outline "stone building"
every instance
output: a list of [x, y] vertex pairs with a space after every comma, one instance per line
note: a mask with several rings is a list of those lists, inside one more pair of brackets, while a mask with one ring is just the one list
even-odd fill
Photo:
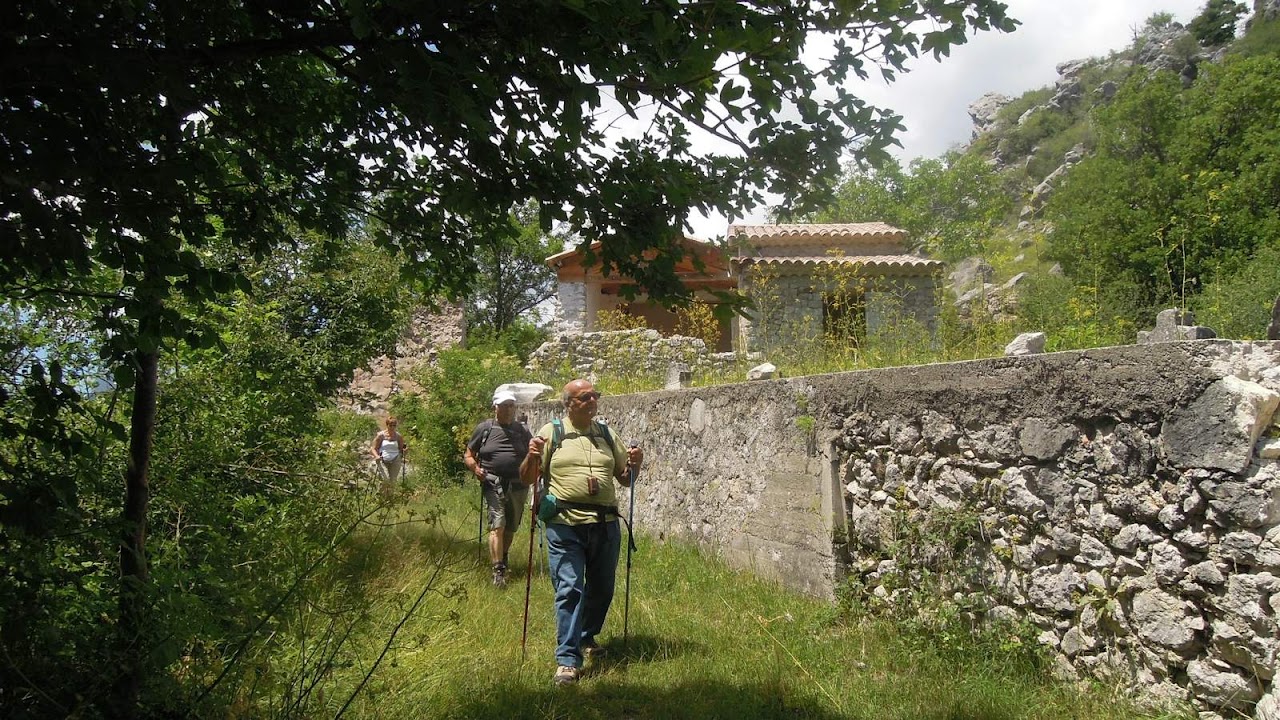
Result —
[[912, 255], [906, 249], [907, 232], [880, 222], [845, 224], [730, 225], [728, 235], [738, 250], [731, 264], [741, 292], [754, 299], [758, 311], [753, 318], [739, 321], [739, 349], [754, 350], [822, 334], [863, 338], [891, 328], [898, 322], [910, 319], [932, 330], [937, 315], [936, 296], [945, 263]]
[[[573, 335], [600, 330], [599, 313], [608, 310], [618, 310], [644, 319], [646, 326], [666, 335], [674, 334], [677, 318], [671, 311], [641, 294], [635, 300], [627, 301], [621, 291], [626, 286], [635, 284], [631, 278], [614, 274], [602, 275], [599, 265], [586, 266], [581, 250], [571, 249], [547, 258], [544, 263], [557, 271], [557, 291], [560, 307], [557, 325], [559, 333]], [[724, 247], [686, 237], [682, 242], [686, 256], [676, 264], [675, 272], [697, 300], [713, 304], [720, 301], [712, 291], [730, 291], [736, 288], [737, 282], [732, 273], [729, 255]], [[712, 350], [727, 351], [732, 349], [733, 323], [725, 319], [722, 323], [720, 345]], [[694, 258], [699, 258], [703, 267], [699, 270]], [[596, 242], [591, 249], [598, 253], [600, 245]]]
[[[721, 246], [691, 239], [682, 241], [688, 256], [677, 265], [676, 272], [699, 300], [713, 304], [720, 301], [713, 292], [737, 291], [751, 298], [756, 309], [752, 319], [738, 318], [722, 321], [720, 339], [713, 351], [756, 350], [826, 334], [864, 337], [884, 330], [906, 318], [932, 329], [937, 313], [935, 293], [945, 264], [907, 253], [907, 232], [880, 222], [848, 224], [731, 225], [728, 229], [729, 244]], [[670, 336], [677, 322], [672, 313], [642, 294], [628, 303], [620, 291], [634, 281], [622, 275], [603, 276], [597, 266], [586, 267], [582, 253], [575, 248], [547, 258], [546, 263], [557, 271], [560, 308], [559, 330], [568, 335], [599, 330], [598, 313], [615, 309], [643, 318], [646, 326]], [[699, 270], [692, 257], [702, 260]]]

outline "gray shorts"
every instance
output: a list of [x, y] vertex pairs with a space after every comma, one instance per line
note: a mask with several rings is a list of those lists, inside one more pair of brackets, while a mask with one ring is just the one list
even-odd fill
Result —
[[501, 486], [495, 488], [486, 483], [484, 485], [483, 496], [487, 510], [489, 530], [504, 528], [514, 532], [520, 525], [522, 517], [529, 512], [528, 504], [529, 488], [517, 480], [513, 480], [508, 483], [505, 492]]

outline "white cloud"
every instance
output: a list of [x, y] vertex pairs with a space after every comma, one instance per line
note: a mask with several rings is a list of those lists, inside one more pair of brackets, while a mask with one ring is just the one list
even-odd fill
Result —
[[[1023, 23], [1012, 33], [982, 32], [936, 63], [931, 56], [918, 59], [890, 86], [878, 81], [864, 84], [863, 98], [901, 114], [906, 131], [898, 135], [903, 148], [895, 153], [904, 162], [916, 157], [934, 157], [971, 139], [972, 124], [967, 112], [968, 105], [986, 92], [998, 92], [1015, 97], [1025, 92], [1052, 84], [1057, 78], [1056, 66], [1065, 61], [1103, 55], [1130, 45], [1134, 32], [1155, 12], [1170, 12], [1176, 21], [1185, 24], [1202, 10], [1205, 0], [1006, 0], [1010, 15]], [[705, 238], [724, 234], [728, 223], [724, 216], [690, 216], [695, 236]], [[763, 221], [768, 208], [760, 207], [744, 219], [749, 222]]]

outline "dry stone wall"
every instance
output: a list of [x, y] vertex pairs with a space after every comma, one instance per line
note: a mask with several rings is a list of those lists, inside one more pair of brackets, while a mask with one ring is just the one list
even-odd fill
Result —
[[1030, 619], [1063, 675], [1119, 679], [1155, 701], [1195, 698], [1206, 712], [1224, 715], [1253, 711], [1270, 687], [1277, 659], [1280, 552], [1280, 486], [1272, 424], [1280, 393], [1280, 346], [1182, 343], [1158, 345], [1154, 356], [1123, 348], [1076, 355], [1069, 364], [1031, 364], [1042, 374], [1029, 376], [1011, 366], [996, 366], [1007, 379], [1023, 378], [999, 393], [971, 395], [962, 389], [972, 374], [957, 376], [961, 389], [920, 387], [937, 398], [929, 403], [867, 402], [868, 410], [845, 417], [835, 442], [847, 508], [845, 558], [849, 573], [871, 592], [889, 598], [916, 580], [890, 564], [895, 522], [923, 522], [942, 513], [971, 531], [964, 551], [953, 557], [942, 593], [979, 616]]
[[[636, 490], [636, 525], [642, 533], [696, 542], [734, 564], [812, 594], [831, 597], [838, 587], [855, 587], [885, 603], [913, 581], [911, 563], [901, 563], [901, 529], [945, 521], [966, 540], [934, 551], [948, 555], [940, 599], [957, 602], [981, 619], [1002, 618], [1033, 622], [1063, 675], [1116, 679], [1156, 699], [1196, 701], [1206, 717], [1280, 718], [1280, 703], [1272, 689], [1280, 645], [1280, 441], [1275, 419], [1280, 397], [1280, 343], [1207, 340], [1136, 346], [828, 375], [603, 398], [600, 410], [621, 438], [640, 440], [647, 448], [647, 467]], [[559, 410], [555, 403], [534, 407], [534, 420], [544, 420]]]
[[679, 364], [698, 371], [721, 370], [736, 364], [735, 353], [708, 353], [704, 340], [683, 336], [664, 336], [653, 328], [632, 330], [558, 333], [531, 354], [527, 367], [533, 373], [554, 373], [565, 363], [584, 377], [603, 377], [609, 374], [664, 373], [673, 365]]
[[[812, 434], [796, 419], [804, 414], [796, 408], [807, 402], [806, 385], [784, 381], [745, 383], [679, 391], [663, 391], [601, 398], [601, 416], [621, 441], [638, 440], [646, 450], [646, 465], [636, 486], [635, 515], [637, 532], [694, 543], [725, 558], [731, 564], [820, 597], [832, 595], [834, 558], [831, 540], [832, 497], [825, 458], [810, 447]], [[564, 411], [558, 401], [529, 406], [530, 424], [535, 430]], [[624, 489], [619, 503], [630, 502]]]

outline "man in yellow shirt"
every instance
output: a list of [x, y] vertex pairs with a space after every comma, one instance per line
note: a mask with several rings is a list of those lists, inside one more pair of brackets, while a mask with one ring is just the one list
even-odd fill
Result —
[[553, 422], [542, 426], [531, 442], [520, 472], [523, 483], [534, 484], [540, 475], [546, 480], [542, 492], [553, 495], [560, 510], [545, 522], [549, 565], [555, 597], [557, 637], [555, 684], [562, 685], [577, 682], [585, 657], [602, 653], [595, 637], [601, 632], [613, 597], [621, 537], [615, 480], [626, 488], [643, 461], [643, 451], [638, 447], [623, 448], [604, 425], [594, 420], [600, 395], [588, 380], [576, 379], [565, 385], [562, 397], [566, 410], [559, 443], [550, 454], [544, 455], [557, 431]]

